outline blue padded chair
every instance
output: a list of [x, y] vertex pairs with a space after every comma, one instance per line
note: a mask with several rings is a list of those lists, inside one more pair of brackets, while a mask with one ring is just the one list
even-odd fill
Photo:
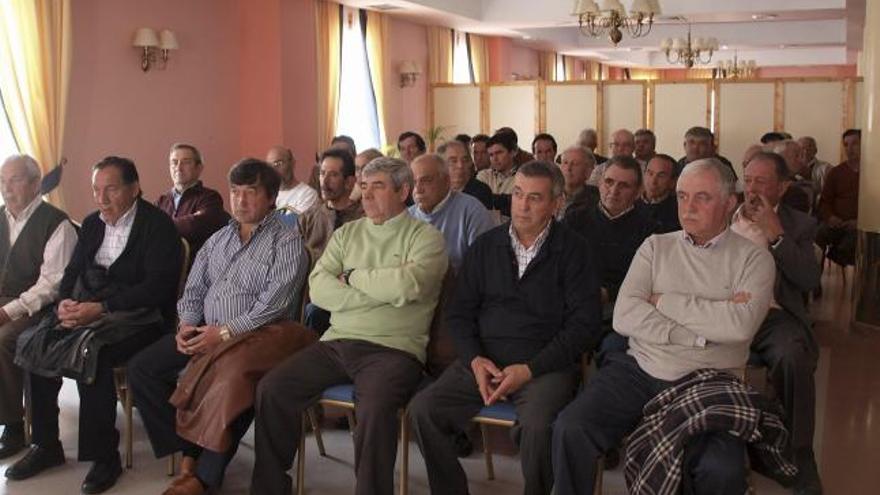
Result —
[[514, 403], [503, 401], [482, 408], [472, 421], [478, 424], [480, 428], [483, 445], [484, 455], [488, 480], [494, 480], [494, 467], [488, 432], [488, 426], [499, 426], [508, 428], [512, 428], [518, 419]]
[[279, 217], [285, 224], [292, 228], [298, 228], [298, 218], [300, 213], [288, 206], [289, 207], [284, 207], [278, 210], [281, 212]]

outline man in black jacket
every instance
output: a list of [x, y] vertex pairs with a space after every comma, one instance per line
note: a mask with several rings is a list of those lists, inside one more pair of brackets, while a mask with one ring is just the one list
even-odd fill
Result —
[[[33, 330], [31, 337], [60, 352], [82, 354], [81, 359], [97, 361], [93, 379], [77, 381], [80, 398], [78, 459], [94, 463], [81, 486], [84, 493], [101, 493], [114, 485], [121, 471], [118, 447], [119, 434], [115, 428], [116, 408], [113, 368], [122, 365], [134, 354], [158, 338], [172, 323], [182, 257], [181, 242], [171, 219], [159, 209], [140, 198], [139, 178], [134, 163], [125, 158], [107, 157], [93, 167], [92, 184], [94, 200], [100, 210], [84, 218], [79, 238], [60, 285], [56, 319], [27, 331], [20, 337], [16, 362], [29, 370], [32, 404], [33, 445], [27, 455], [6, 471], [6, 477], [12, 480], [27, 479], [50, 467], [64, 463], [64, 452], [59, 439], [57, 396], [61, 386], [61, 371], [49, 371], [51, 352], [23, 352], [25, 338]], [[75, 345], [68, 349], [58, 349], [58, 343], [97, 328], [94, 337], [108, 343], [100, 347], [96, 357], [87, 356]]]
[[453, 335], [458, 358], [435, 382], [415, 397], [409, 407], [412, 424], [425, 460], [432, 493], [467, 493], [467, 479], [456, 457], [450, 433], [464, 426], [483, 407], [506, 399], [514, 403], [519, 421], [512, 433], [520, 448], [526, 494], [549, 494], [553, 483], [550, 455], [550, 426], [558, 411], [571, 400], [577, 379], [576, 364], [582, 353], [594, 347], [599, 334], [599, 287], [587, 241], [552, 218], [562, 199], [564, 180], [557, 166], [543, 162], [531, 162], [521, 167], [515, 175], [512, 196], [511, 222], [492, 229], [477, 239], [465, 256], [453, 300], [447, 307], [447, 327]]
[[643, 209], [657, 224], [658, 229], [657, 233], [665, 233], [682, 229], [678, 217], [678, 206], [675, 189], [676, 178], [674, 174], [676, 163], [671, 156], [664, 154], [657, 154], [648, 161], [644, 177], [644, 190], [637, 202], [637, 208]]

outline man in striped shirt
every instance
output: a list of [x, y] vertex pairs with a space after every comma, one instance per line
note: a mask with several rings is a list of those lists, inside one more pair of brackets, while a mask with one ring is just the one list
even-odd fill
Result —
[[[289, 306], [299, 300], [308, 267], [300, 234], [283, 223], [272, 208], [281, 183], [279, 176], [267, 163], [253, 159], [246, 159], [234, 166], [229, 174], [232, 221], [208, 239], [196, 257], [183, 294], [178, 303], [179, 326], [176, 335], [168, 335], [136, 356], [129, 365], [129, 378], [134, 400], [141, 414], [156, 456], [162, 457], [181, 450], [184, 455], [180, 476], [164, 494], [200, 494], [221, 484], [226, 466], [232, 457], [253, 416], [249, 407], [237, 417], [229, 417], [227, 424], [210, 423], [205, 429], [228, 430], [228, 447], [220, 450], [204, 440], [206, 435], [198, 435], [198, 446], [190, 433], [192, 420], [199, 422], [198, 414], [171, 405], [169, 397], [174, 404], [192, 367], [203, 357], [215, 360], [205, 367], [215, 367], [210, 373], [221, 373], [226, 354], [220, 352], [251, 336], [250, 348], [266, 345], [278, 348], [288, 348], [292, 331], [275, 332], [278, 322], [287, 316]], [[240, 365], [245, 359], [234, 361], [234, 366], [251, 366], [250, 361], [272, 361], [272, 351]], [[238, 375], [249, 375], [249, 367], [232, 370]], [[176, 393], [178, 376], [188, 364], [187, 370]], [[263, 373], [275, 363], [258, 363]], [[229, 385], [221, 380], [215, 380], [210, 386]], [[235, 390], [226, 390], [223, 395], [234, 394]], [[253, 377], [253, 391], [259, 377]]]

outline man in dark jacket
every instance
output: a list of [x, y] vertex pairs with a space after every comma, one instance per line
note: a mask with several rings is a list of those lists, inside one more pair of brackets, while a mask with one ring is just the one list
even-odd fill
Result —
[[[77, 244], [60, 284], [57, 317], [51, 315], [37, 326], [23, 333], [19, 340], [16, 362], [30, 372], [33, 442], [29, 453], [6, 471], [6, 477], [12, 480], [27, 479], [48, 468], [64, 463], [64, 452], [59, 439], [57, 398], [61, 385], [62, 367], [50, 359], [59, 352], [96, 363], [93, 378], [77, 381], [80, 398], [78, 460], [94, 462], [82, 485], [83, 493], [100, 493], [112, 487], [121, 473], [118, 445], [119, 435], [115, 428], [116, 408], [113, 368], [125, 364], [130, 357], [156, 339], [171, 326], [182, 259], [181, 242], [173, 223], [161, 210], [141, 199], [138, 174], [133, 162], [125, 158], [107, 157], [93, 167], [92, 184], [94, 198], [99, 210], [84, 219]], [[95, 352], [79, 352], [78, 336], [86, 337], [94, 331], [92, 342], [106, 342]], [[39, 342], [48, 348], [45, 352], [27, 346], [28, 342]]]
[[594, 347], [599, 334], [599, 288], [590, 251], [585, 240], [552, 218], [562, 199], [564, 179], [555, 164], [531, 162], [521, 167], [514, 177], [511, 222], [492, 229], [477, 239], [465, 256], [453, 300], [447, 307], [447, 325], [453, 337], [458, 358], [436, 381], [413, 399], [409, 406], [411, 421], [425, 460], [432, 493], [467, 493], [467, 479], [457, 459], [451, 432], [462, 428], [484, 406], [508, 399], [515, 404], [519, 421], [512, 433], [520, 448], [526, 494], [549, 494], [553, 483], [550, 455], [550, 425], [560, 409], [571, 399], [576, 382], [576, 364], [582, 353]]
[[675, 191], [675, 170], [676, 162], [671, 156], [664, 154], [656, 154], [647, 163], [644, 176], [644, 189], [637, 202], [637, 208], [643, 209], [658, 225], [658, 233], [664, 233], [682, 229], [678, 218], [678, 206]]
[[774, 153], [761, 152], [755, 155], [744, 170], [745, 202], [735, 216], [732, 225], [734, 231], [770, 251], [776, 263], [776, 279], [770, 310], [752, 342], [751, 349], [769, 369], [769, 378], [784, 407], [786, 426], [790, 432], [792, 449], [799, 471], [794, 493], [801, 495], [820, 495], [822, 490], [812, 448], [815, 422], [815, 384], [814, 375], [817, 364], [818, 350], [805, 304], [804, 295], [819, 286], [820, 272], [813, 249], [817, 226], [812, 217], [781, 202], [790, 176], [783, 157]]
[[173, 185], [171, 190], [161, 195], [155, 204], [171, 217], [180, 235], [189, 242], [191, 250], [190, 258], [194, 259], [197, 252], [208, 238], [215, 232], [227, 224], [230, 215], [224, 210], [222, 197], [217, 191], [203, 186], [199, 179], [204, 167], [201, 155], [197, 148], [189, 144], [177, 143], [170, 148], [169, 167]]

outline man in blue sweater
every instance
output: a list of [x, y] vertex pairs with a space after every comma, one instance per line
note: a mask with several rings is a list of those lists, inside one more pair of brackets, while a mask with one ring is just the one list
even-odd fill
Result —
[[583, 352], [594, 347], [599, 335], [599, 287], [591, 253], [585, 240], [552, 217], [563, 200], [564, 179], [556, 164], [534, 161], [521, 166], [514, 178], [511, 222], [492, 229], [474, 243], [464, 257], [453, 300], [447, 305], [446, 324], [455, 342], [458, 358], [433, 384], [414, 397], [409, 407], [411, 422], [426, 463], [432, 494], [467, 493], [467, 478], [458, 461], [451, 433], [461, 428], [484, 407], [506, 399], [515, 404], [518, 420], [512, 434], [520, 449], [526, 494], [549, 495], [553, 482], [550, 454], [550, 426], [560, 408], [570, 401], [577, 381], [576, 364]]
[[454, 271], [458, 270], [467, 248], [483, 233], [494, 227], [495, 223], [489, 211], [475, 198], [464, 193], [451, 190], [448, 166], [441, 156], [435, 154], [419, 155], [410, 165], [414, 178], [415, 187], [413, 193], [415, 204], [407, 208], [413, 217], [431, 224], [443, 234], [450, 262]]

